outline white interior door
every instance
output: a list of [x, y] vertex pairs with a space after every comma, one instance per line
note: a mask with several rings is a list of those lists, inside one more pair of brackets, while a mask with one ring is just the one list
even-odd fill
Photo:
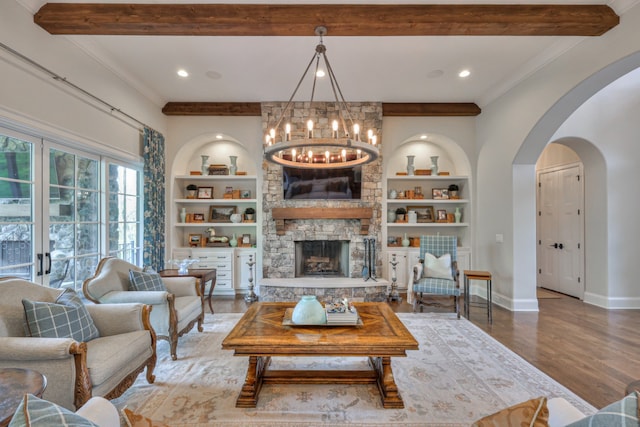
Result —
[[538, 222], [537, 226], [538, 242], [538, 278], [537, 285], [583, 299], [584, 288], [583, 267], [583, 242], [584, 226], [582, 165], [573, 165], [567, 167], [546, 171], [538, 171]]

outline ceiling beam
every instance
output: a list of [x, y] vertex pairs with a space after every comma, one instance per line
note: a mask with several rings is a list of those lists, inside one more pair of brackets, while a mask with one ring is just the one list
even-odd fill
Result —
[[314, 36], [315, 27], [321, 25], [327, 27], [329, 36], [442, 36], [447, 35], [470, 36], [599, 36], [617, 25], [620, 19], [608, 5], [513, 4], [509, 5], [487, 4], [437, 4], [415, 5], [377, 4], [137, 4], [111, 3], [46, 3], [34, 16], [34, 22], [52, 34], [81, 35], [168, 35], [201, 36]]
[[[234, 102], [168, 102], [161, 111], [166, 115], [173, 116], [261, 116], [261, 104], [257, 102], [248, 102], [244, 103]], [[431, 116], [478, 116], [482, 110], [474, 103], [382, 103], [383, 116], [404, 116], [408, 117]]]

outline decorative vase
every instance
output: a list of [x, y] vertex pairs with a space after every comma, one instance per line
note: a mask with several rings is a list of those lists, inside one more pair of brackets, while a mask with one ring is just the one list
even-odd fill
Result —
[[208, 167], [207, 163], [209, 156], [207, 155], [201, 155], [202, 161], [201, 170], [203, 175], [208, 175]]
[[180, 214], [180, 221], [181, 223], [185, 223], [186, 221], [186, 209], [184, 208], [182, 208]]
[[233, 232], [232, 237], [229, 241], [230, 246], [232, 247], [236, 247], [238, 243], [236, 237], [235, 232], [234, 234]]
[[317, 299], [315, 295], [304, 295], [294, 308], [291, 318], [294, 324], [326, 324], [326, 313], [321, 303]]
[[410, 211], [407, 213], [407, 217], [408, 223], [413, 223], [413, 224], [417, 223], [417, 213], [414, 211]]
[[229, 156], [231, 165], [230, 166], [229, 171], [231, 175], [236, 175], [237, 169], [237, 156]]
[[459, 207], [456, 207], [454, 215], [455, 217], [455, 221], [456, 223], [460, 223], [462, 214]]
[[242, 222], [242, 214], [236, 213], [237, 214], [232, 214], [230, 217], [231, 222], [235, 223], [239, 223]]
[[414, 176], [415, 169], [414, 164], [415, 155], [408, 155], [407, 158], [407, 174], [410, 176]]
[[438, 160], [439, 156], [431, 156], [431, 175], [438, 175]]
[[389, 209], [387, 213], [387, 222], [390, 223], [394, 223], [396, 220], [396, 216], [395, 209]]
[[391, 189], [389, 192], [389, 199], [396, 199], [398, 195], [396, 190], [395, 189]]
[[404, 233], [404, 235], [402, 241], [402, 246], [404, 247], [408, 247], [410, 244], [410, 240], [408, 238], [407, 233]]

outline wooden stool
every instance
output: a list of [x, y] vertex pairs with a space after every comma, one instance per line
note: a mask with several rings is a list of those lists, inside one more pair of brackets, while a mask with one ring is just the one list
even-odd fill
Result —
[[490, 272], [484, 271], [464, 270], [464, 307], [465, 317], [469, 318], [469, 308], [471, 304], [470, 297], [470, 280], [482, 280], [486, 282], [487, 290], [487, 299], [486, 304], [489, 323], [492, 323], [492, 276]]

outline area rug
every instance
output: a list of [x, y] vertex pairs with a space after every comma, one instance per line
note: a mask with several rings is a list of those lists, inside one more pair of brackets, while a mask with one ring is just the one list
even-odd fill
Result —
[[[468, 321], [448, 314], [424, 313], [399, 313], [399, 317], [419, 342], [420, 350], [408, 352], [408, 357], [391, 359], [394, 375], [405, 404], [405, 409], [383, 409], [376, 385], [264, 385], [260, 394], [257, 409], [236, 409], [235, 402], [244, 380], [248, 361], [246, 357], [235, 357], [231, 351], [221, 349], [221, 342], [239, 319], [241, 314], [207, 314], [204, 333], [193, 331], [179, 339], [178, 361], [172, 361], [166, 341], [159, 342], [155, 384], [147, 384], [144, 375], [140, 376], [132, 387], [113, 403], [120, 408], [125, 406], [143, 415], [174, 427], [225, 426], [327, 426], [336, 425], [367, 426], [468, 426], [475, 420], [508, 406], [537, 396], [563, 397], [587, 415], [596, 411], [593, 407], [509, 350]], [[273, 358], [272, 367], [282, 369], [304, 366], [311, 369], [344, 367], [350, 369], [367, 367], [365, 358]]]

